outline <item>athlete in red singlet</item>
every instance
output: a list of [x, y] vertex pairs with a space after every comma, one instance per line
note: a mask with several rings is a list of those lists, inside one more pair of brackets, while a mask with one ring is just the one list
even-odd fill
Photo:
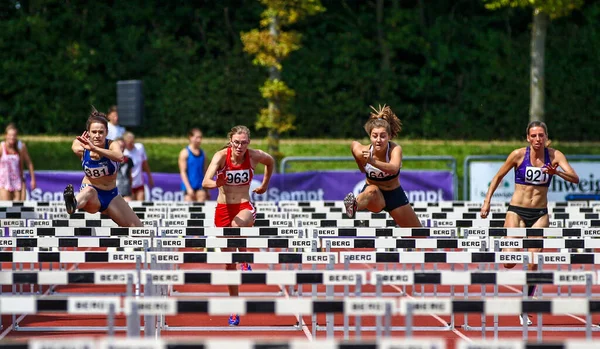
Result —
[[[205, 189], [219, 188], [215, 218], [215, 227], [248, 227], [253, 226], [255, 219], [255, 210], [250, 201], [250, 186], [253, 176], [254, 168], [260, 163], [266, 166], [261, 186], [252, 191], [258, 194], [266, 192], [274, 167], [274, 160], [272, 156], [263, 151], [248, 148], [250, 141], [250, 130], [244, 126], [234, 126], [228, 134], [229, 142], [225, 148], [215, 153], [207, 170], [201, 186]], [[230, 325], [237, 326], [240, 320], [238, 314], [232, 314], [228, 321]], [[228, 286], [230, 296], [239, 296], [239, 286]], [[236, 270], [236, 264], [226, 264], [226, 270]], [[242, 270], [252, 270], [245, 262], [242, 266]], [[232, 251], [235, 249], [222, 249], [222, 251]]]

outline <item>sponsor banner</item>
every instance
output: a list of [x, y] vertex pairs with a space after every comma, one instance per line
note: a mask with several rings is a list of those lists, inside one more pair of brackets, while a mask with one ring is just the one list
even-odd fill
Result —
[[[358, 194], [365, 184], [365, 175], [357, 171], [328, 171], [324, 172], [312, 172], [273, 174], [267, 192], [263, 194], [257, 194], [252, 191], [260, 185], [263, 175], [255, 175], [250, 187], [252, 201], [269, 201], [292, 200], [302, 201], [321, 200], [342, 200], [349, 191]], [[453, 200], [454, 189], [452, 173], [447, 171], [415, 171], [403, 170], [400, 176], [401, 184], [410, 202], [424, 201], [428, 202], [447, 201]], [[63, 201], [63, 191], [67, 184], [72, 184], [77, 192], [83, 177], [83, 172], [77, 171], [36, 171], [37, 188], [32, 191], [28, 190], [28, 199], [38, 201]], [[182, 201], [184, 194], [180, 189], [180, 177], [178, 173], [153, 173], [155, 186], [150, 188], [146, 185], [145, 191], [147, 201]], [[211, 190], [211, 200], [215, 200], [218, 194], [218, 190]], [[30, 179], [26, 178], [28, 184]]]
[[[576, 184], [568, 182], [557, 176], [553, 176], [551, 183], [549, 187], [548, 196], [548, 201], [565, 201], [568, 195], [600, 192], [600, 162], [585, 162], [570, 162], [570, 164], [579, 176], [580, 182]], [[496, 161], [474, 161], [469, 164], [469, 186], [470, 188], [468, 201], [484, 201], [486, 194], [491, 180], [496, 174], [504, 162]], [[511, 170], [502, 180], [497, 189], [494, 193], [492, 201], [499, 201], [510, 202], [514, 189], [514, 170]]]

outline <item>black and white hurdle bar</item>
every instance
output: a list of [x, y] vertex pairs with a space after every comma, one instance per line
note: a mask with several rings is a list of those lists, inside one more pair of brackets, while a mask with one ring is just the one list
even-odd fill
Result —
[[320, 238], [331, 237], [432, 237], [436, 238], [465, 237], [563, 237], [568, 238], [581, 237], [600, 238], [600, 229], [594, 228], [495, 228], [483, 227], [473, 228], [469, 227], [411, 228], [344, 227], [247, 227], [241, 228], [189, 227], [180, 226], [166, 227], [124, 228], [116, 227], [31, 227], [20, 226], [16, 227], [8, 227], [7, 235], [11, 237], [60, 236], [103, 236], [154, 237], [201, 236], [226, 237], [230, 236], [276, 236]]
[[477, 252], [469, 251], [447, 252], [307, 252], [300, 253], [288, 252], [177, 252], [167, 251], [163, 252], [117, 251], [98, 252], [76, 251], [42, 252], [36, 251], [2, 251], [0, 255], [0, 262], [17, 263], [43, 263], [47, 262], [68, 263], [136, 263], [138, 256], [142, 263], [150, 263], [152, 258], [156, 258], [157, 263], [169, 263], [173, 264], [190, 263], [225, 264], [238, 263], [280, 264], [327, 264], [333, 262], [348, 260], [351, 264], [374, 263], [410, 264], [436, 263], [459, 264], [484, 263], [493, 263], [536, 264], [542, 258], [544, 264], [566, 265], [571, 264], [600, 264], [600, 253], [544, 253], [522, 252]]
[[108, 285], [126, 285], [130, 274], [136, 284], [139, 274], [144, 285], [149, 275], [154, 285], [189, 285], [193, 284], [214, 285], [295, 285], [308, 284], [331, 285], [355, 285], [359, 281], [364, 285], [375, 285], [380, 277], [382, 285], [410, 286], [419, 284], [455, 286], [474, 285], [498, 285], [513, 286], [536, 285], [572, 285], [583, 286], [588, 285], [588, 280], [593, 285], [598, 284], [599, 276], [597, 271], [556, 271], [546, 272], [513, 270], [504, 272], [457, 271], [420, 272], [396, 270], [381, 271], [347, 270], [295, 271], [284, 270], [243, 272], [222, 270], [216, 271], [152, 270], [116, 270], [68, 271], [0, 271], [0, 285], [26, 284], [47, 285], [70, 285], [85, 284]]

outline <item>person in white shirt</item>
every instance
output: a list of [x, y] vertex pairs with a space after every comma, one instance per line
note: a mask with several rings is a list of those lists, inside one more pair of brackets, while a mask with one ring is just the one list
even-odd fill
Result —
[[149, 187], [153, 187], [154, 183], [150, 168], [147, 160], [147, 156], [143, 144], [139, 143], [135, 143], [135, 135], [128, 131], [123, 134], [123, 139], [125, 143], [125, 150], [123, 155], [133, 160], [133, 167], [131, 172], [132, 180], [131, 186], [132, 188], [132, 196], [133, 200], [141, 201], [145, 200], [144, 183], [143, 171], [147, 174]]
[[108, 122], [108, 128], [107, 139], [114, 140], [122, 137], [126, 131], [124, 127], [118, 125], [119, 117], [118, 118], [117, 106], [111, 106], [107, 114]]

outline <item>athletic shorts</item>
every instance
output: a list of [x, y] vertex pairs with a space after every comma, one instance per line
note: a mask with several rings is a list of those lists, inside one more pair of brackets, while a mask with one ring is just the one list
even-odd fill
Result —
[[507, 211], [513, 212], [517, 214], [525, 223], [526, 227], [531, 227], [542, 217], [548, 214], [548, 208], [526, 208], [517, 206], [509, 205]]
[[98, 199], [100, 202], [100, 210], [98, 211], [102, 212], [106, 210], [114, 198], [119, 195], [119, 193], [118, 188], [114, 188], [110, 190], [102, 190], [92, 185], [88, 184], [82, 184], [80, 188], [80, 192], [84, 187], [91, 186], [97, 191]]
[[[409, 201], [402, 187], [403, 186], [399, 186], [395, 189], [387, 191], [385, 190], [379, 189], [383, 196], [385, 204], [384, 211], [389, 212], [399, 207], [409, 204]], [[365, 185], [360, 192], [364, 191], [369, 184], [365, 184]]]
[[216, 207], [214, 219], [215, 227], [231, 227], [232, 222], [235, 217], [243, 210], [247, 210], [251, 211], [254, 221], [256, 218], [256, 210], [250, 202], [246, 202], [238, 204], [223, 204], [219, 203]]

